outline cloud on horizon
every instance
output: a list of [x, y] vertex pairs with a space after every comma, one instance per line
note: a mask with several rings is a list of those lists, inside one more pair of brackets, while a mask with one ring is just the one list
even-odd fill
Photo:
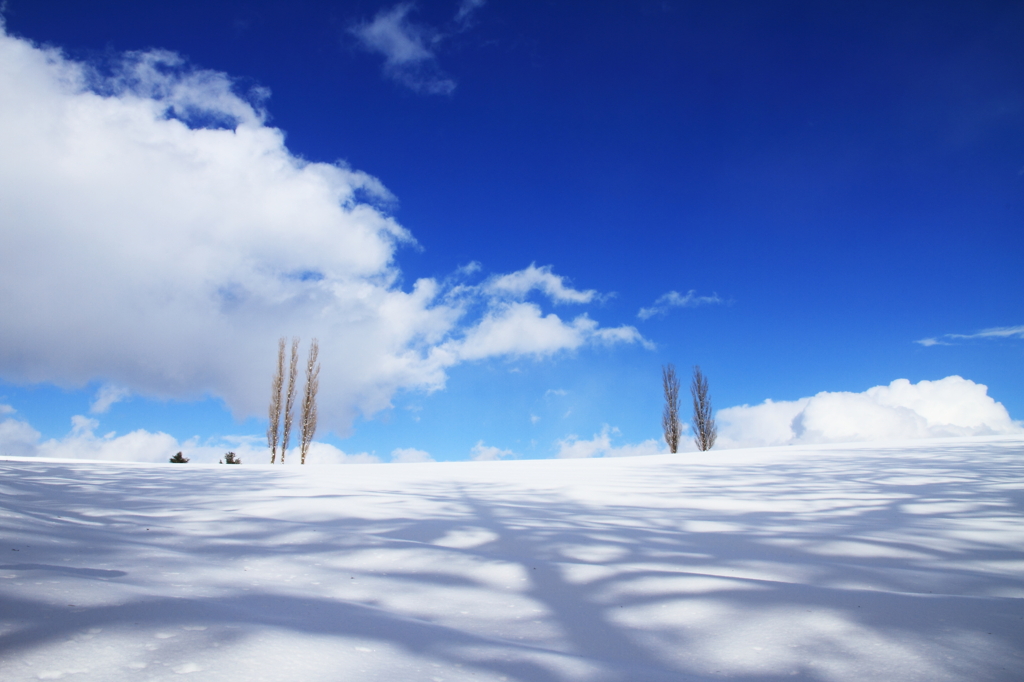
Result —
[[[269, 450], [260, 436], [239, 436], [222, 438], [218, 443], [202, 442], [197, 438], [181, 441], [163, 432], [154, 433], [141, 429], [119, 436], [112, 432], [97, 436], [100, 421], [80, 415], [71, 417], [72, 428], [64, 437], [42, 440], [40, 433], [24, 420], [8, 418], [0, 422], [0, 456], [35, 457], [131, 462], [163, 463], [180, 451], [194, 463], [217, 463], [229, 451], [235, 452], [244, 464], [269, 464]], [[330, 444], [314, 441], [307, 455], [307, 464], [379, 463], [379, 457], [366, 453], [349, 454]], [[286, 459], [287, 465], [300, 463], [299, 447], [289, 449]]]
[[[987, 395], [987, 387], [955, 375], [936, 381], [921, 381], [914, 385], [904, 378], [860, 392], [824, 392], [794, 401], [771, 401], [722, 409], [716, 414], [720, 434], [715, 449], [995, 435], [1024, 436], [1024, 424], [1012, 420], [1004, 406]], [[28, 422], [11, 416], [0, 422], [0, 455], [119, 461], [163, 462], [180, 450], [196, 462], [216, 463], [228, 449], [235, 452], [248, 464], [268, 462], [268, 452], [262, 436], [237, 436], [204, 443], [195, 438], [180, 442], [168, 434], [140, 429], [118, 437], [114, 432], [97, 436], [98, 420], [79, 415], [72, 417], [72, 430], [64, 437], [41, 441], [41, 435]], [[555, 442], [557, 458], [579, 458], [641, 456], [667, 453], [665, 444], [657, 438], [634, 444], [613, 444], [620, 430], [606, 425], [588, 440], [572, 434]], [[370, 453], [349, 454], [330, 444], [314, 441], [307, 461], [312, 464], [377, 463], [381, 459]], [[486, 445], [481, 439], [471, 450], [470, 460], [491, 461], [515, 457], [514, 451]], [[391, 453], [391, 462], [421, 462], [434, 461], [428, 452], [414, 448], [398, 448]], [[683, 453], [697, 449], [684, 424]], [[298, 448], [289, 449], [287, 462], [298, 463]], [[0, 405], [0, 414], [9, 415], [16, 411], [9, 405]]]
[[505, 458], [514, 457], [513, 451], [509, 449], [502, 449], [495, 446], [489, 446], [485, 445], [483, 440], [479, 440], [471, 451], [470, 459], [474, 461], [497, 461]]
[[667, 452], [667, 446], [660, 440], [650, 439], [638, 444], [628, 444], [617, 446], [612, 445], [612, 436], [620, 433], [617, 428], [604, 425], [601, 431], [588, 440], [581, 439], [576, 435], [571, 435], [566, 438], [556, 441], [557, 451], [556, 457], [560, 459], [575, 459], [601, 457], [616, 457], [639, 456], [662, 454]]
[[935, 381], [923, 380], [914, 385], [905, 379], [898, 379], [885, 386], [876, 386], [861, 393], [841, 392], [823, 392], [793, 401], [767, 401], [755, 406], [743, 405], [720, 410], [715, 417], [720, 431], [716, 449], [783, 445], [855, 442], [943, 437], [1024, 434], [1024, 425], [1012, 420], [1004, 406], [987, 395], [987, 387], [955, 375]]
[[92, 403], [96, 414], [128, 395], [164, 399], [222, 398], [237, 417], [264, 416], [278, 337], [319, 338], [322, 362], [320, 412], [321, 428], [344, 434], [359, 414], [368, 417], [387, 407], [396, 390], [436, 391], [444, 387], [448, 369], [460, 363], [499, 357], [545, 357], [591, 345], [648, 343], [633, 326], [602, 327], [583, 312], [569, 319], [545, 313], [541, 302], [523, 300], [535, 291], [552, 303], [587, 303], [598, 294], [570, 287], [546, 265], [466, 283], [471, 267], [444, 281], [423, 278], [404, 288], [395, 257], [399, 248], [416, 240], [385, 211], [391, 196], [378, 179], [342, 165], [308, 162], [289, 152], [282, 131], [266, 125], [261, 105], [267, 93], [246, 100], [226, 74], [192, 69], [172, 52], [127, 53], [113, 76], [103, 77], [90, 67], [7, 34], [0, 28], [0, 221], [4, 229], [0, 263], [0, 377], [8, 381], [76, 387], [96, 380], [106, 386]]
[[435, 461], [427, 451], [421, 450], [414, 448], [397, 448], [391, 452], [391, 463], [416, 463], [433, 462]]

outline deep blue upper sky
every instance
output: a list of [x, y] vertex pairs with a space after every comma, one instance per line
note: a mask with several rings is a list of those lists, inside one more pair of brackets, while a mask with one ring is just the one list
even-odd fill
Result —
[[[311, 160], [346, 163], [378, 177], [397, 198], [394, 215], [423, 248], [402, 248], [397, 256], [407, 284], [422, 276], [443, 279], [461, 265], [478, 260], [488, 272], [512, 272], [533, 263], [552, 266], [579, 288], [615, 294], [589, 313], [605, 325], [634, 324], [658, 349], [597, 349], [539, 362], [490, 361], [456, 367], [443, 394], [396, 398], [422, 414], [421, 422], [404, 422], [406, 411], [357, 428], [345, 450], [419, 447], [438, 453], [455, 421], [470, 446], [478, 440], [526, 452], [530, 423], [506, 424], [552, 400], [549, 388], [580, 396], [572, 419], [535, 438], [541, 445], [572, 432], [588, 436], [606, 423], [621, 427], [627, 441], [659, 436], [659, 368], [664, 362], [705, 367], [719, 406], [797, 398], [823, 391], [859, 391], [903, 377], [915, 381], [957, 374], [981, 383], [1019, 419], [1024, 417], [1024, 343], [1018, 336], [925, 347], [914, 341], [1024, 324], [1024, 2], [486, 2], [459, 24], [457, 2], [418, 2], [407, 14], [412, 24], [442, 32], [425, 77], [447, 78], [457, 85], [448, 95], [413, 90], [382, 72], [383, 57], [361, 47], [352, 29], [394, 3], [368, 2], [76, 2], [7, 0], [5, 16], [9, 33], [62, 48], [69, 57], [96, 62], [127, 51], [160, 48], [177, 51], [199, 67], [227, 72], [244, 88], [268, 87], [269, 122], [285, 131], [291, 151]], [[161, 405], [109, 414], [103, 424], [122, 431], [142, 427], [187, 435], [232, 431], [215, 419], [190, 431]], [[636, 312], [668, 291], [694, 291], [728, 301], [639, 320]], [[28, 389], [8, 387], [45, 435], [66, 431], [68, 411], [32, 412]]]

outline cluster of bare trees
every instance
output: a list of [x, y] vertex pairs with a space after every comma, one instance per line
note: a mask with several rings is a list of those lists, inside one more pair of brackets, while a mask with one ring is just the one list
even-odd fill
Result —
[[[692, 424], [695, 436], [694, 441], [701, 451], [711, 450], [717, 438], [717, 426], [714, 419], [707, 378], [702, 372], [699, 366], [695, 366], [690, 388], [693, 404]], [[677, 453], [682, 429], [682, 425], [679, 418], [679, 392], [680, 384], [674, 365], [670, 363], [662, 368], [663, 388], [665, 400], [662, 422], [665, 439], [672, 453]]]
[[[269, 408], [268, 445], [271, 451], [271, 464], [275, 464], [280, 442], [280, 462], [284, 464], [292, 430], [299, 357], [299, 341], [297, 337], [292, 339], [290, 358], [287, 376], [287, 389], [285, 389], [285, 350], [286, 340], [283, 336], [279, 341], [277, 367], [272, 383], [272, 394]], [[319, 384], [318, 342], [315, 338], [311, 340], [306, 367], [306, 384], [302, 399], [299, 425], [300, 431], [300, 452], [301, 464], [305, 464], [307, 454], [317, 427], [317, 405], [316, 400]]]

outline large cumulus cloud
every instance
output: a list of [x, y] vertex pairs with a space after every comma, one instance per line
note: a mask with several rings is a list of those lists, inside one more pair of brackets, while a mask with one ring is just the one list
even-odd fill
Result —
[[596, 294], [574, 289], [548, 268], [534, 267], [471, 285], [423, 279], [405, 287], [395, 260], [396, 250], [414, 238], [387, 213], [388, 192], [376, 179], [340, 164], [311, 163], [289, 153], [282, 132], [268, 125], [259, 103], [264, 93], [239, 94], [227, 75], [193, 69], [167, 51], [130, 54], [108, 75], [10, 35], [0, 26], [0, 309], [0, 378], [20, 382], [52, 382], [73, 387], [97, 380], [117, 388], [97, 404], [97, 412], [127, 393], [187, 399], [219, 395], [238, 416], [263, 414], [278, 336], [319, 337], [322, 358], [321, 425], [343, 433], [357, 414], [370, 415], [386, 406], [397, 389], [436, 390], [444, 385], [447, 369], [460, 362], [504, 355], [548, 355], [587, 344], [644, 341], [633, 327], [604, 328], [581, 312], [566, 319], [541, 309], [542, 302], [583, 305]]
[[935, 381], [921, 381], [915, 385], [904, 379], [898, 379], [885, 386], [876, 386], [861, 393], [841, 392], [823, 392], [793, 401], [766, 402], [754, 406], [744, 405], [721, 410], [716, 414], [720, 432], [717, 447], [722, 448], [943, 437], [1024, 434], [1024, 427], [1012, 420], [1004, 406], [987, 395], [987, 387], [956, 375]]

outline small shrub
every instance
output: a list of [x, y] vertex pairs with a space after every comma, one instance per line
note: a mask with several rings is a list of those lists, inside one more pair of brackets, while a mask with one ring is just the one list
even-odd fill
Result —
[[182, 452], [178, 452], [177, 454], [169, 459], [169, 463], [187, 463], [191, 460], [183, 456]]
[[229, 464], [241, 464], [242, 462], [240, 458], [238, 458], [234, 452], [226, 452], [224, 459], [224, 463]]

